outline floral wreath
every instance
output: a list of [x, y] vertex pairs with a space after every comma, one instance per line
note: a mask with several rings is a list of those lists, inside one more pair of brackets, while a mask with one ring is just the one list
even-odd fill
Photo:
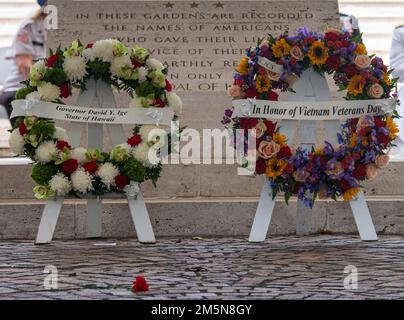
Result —
[[[331, 198], [335, 200], [340, 197], [347, 201], [354, 199], [363, 186], [364, 181], [375, 177], [378, 169], [386, 166], [389, 161], [388, 151], [393, 145], [399, 131], [393, 120], [399, 117], [396, 111], [389, 115], [377, 116], [366, 115], [359, 118], [349, 119], [341, 125], [342, 131], [338, 136], [339, 146], [333, 146], [325, 141], [324, 146], [311, 150], [300, 147], [294, 150], [287, 144], [287, 137], [279, 132], [279, 127], [276, 123], [266, 119], [232, 117], [235, 108], [226, 110], [222, 123], [232, 130], [245, 129], [245, 141], [248, 136], [247, 129], [256, 129], [257, 157], [254, 174], [265, 174], [270, 182], [274, 198], [280, 192], [284, 192], [286, 203], [292, 195], [296, 195], [309, 207], [313, 207], [316, 198]], [[331, 74], [340, 91], [347, 90], [346, 100], [396, 98], [396, 83], [398, 79], [390, 79], [391, 72], [380, 58], [368, 54], [360, 35], [355, 37], [335, 29], [329, 29], [323, 34], [310, 32], [305, 28], [300, 28], [294, 36], [287, 33], [275, 38], [270, 35], [267, 39], [258, 41], [257, 46], [246, 50], [247, 56], [241, 59], [234, 75], [234, 84], [228, 89], [228, 94], [235, 99], [252, 98], [267, 100], [278, 100], [278, 95], [275, 91], [293, 91], [292, 86], [305, 70], [312, 68], [320, 74]], [[282, 71], [278, 73], [272, 72], [261, 66], [258, 61], [262, 56], [278, 66]]]
[[[149, 179], [155, 185], [162, 170], [162, 162], [148, 160], [151, 150], [157, 155], [160, 149], [168, 142], [169, 136], [161, 126], [147, 125], [135, 125], [132, 136], [124, 143], [113, 147], [109, 154], [100, 150], [80, 147], [74, 148], [70, 145], [68, 136], [64, 128], [56, 127], [53, 120], [29, 116], [18, 118], [10, 134], [10, 146], [15, 154], [28, 156], [34, 163], [31, 176], [37, 185], [34, 189], [35, 195], [38, 199], [45, 199], [51, 196], [62, 196], [71, 195], [79, 197], [88, 193], [99, 195], [111, 192], [125, 193], [134, 196], [138, 191], [138, 184]], [[70, 47], [64, 50], [57, 48], [55, 52], [50, 51], [50, 56], [35, 63], [31, 69], [29, 79], [23, 83], [24, 87], [16, 93], [16, 99], [36, 100], [63, 103], [62, 99], [71, 96], [73, 88], [86, 91], [86, 81], [91, 77], [102, 80], [121, 91], [126, 91], [132, 98], [130, 108], [171, 107], [174, 112], [174, 121], [182, 108], [181, 99], [173, 92], [170, 82], [166, 79], [167, 69], [161, 62], [150, 57], [147, 50], [138, 46], [130, 48], [115, 39], [107, 39], [88, 44], [84, 47], [79, 41], [73, 41]]]

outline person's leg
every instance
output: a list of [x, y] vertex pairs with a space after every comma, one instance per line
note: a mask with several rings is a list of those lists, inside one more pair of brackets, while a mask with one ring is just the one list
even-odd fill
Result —
[[6, 110], [12, 126], [14, 125], [15, 120], [10, 118], [12, 110], [11, 102], [15, 99], [15, 96], [16, 92], [3, 92], [0, 96], [0, 105], [2, 105], [4, 106]]

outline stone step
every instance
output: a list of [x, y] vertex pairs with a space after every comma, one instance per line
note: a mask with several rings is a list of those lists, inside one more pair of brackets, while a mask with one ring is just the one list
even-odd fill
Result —
[[[145, 199], [155, 232], [157, 237], [168, 236], [174, 237], [209, 236], [247, 236], [250, 230], [258, 199], [254, 197], [237, 199], [231, 198], [202, 198], [196, 199]], [[23, 200], [0, 200], [0, 239], [34, 239], [37, 231], [44, 203], [39, 201]], [[318, 201], [312, 212], [312, 223], [311, 232], [316, 233], [343, 233], [358, 234], [348, 203], [329, 201]], [[367, 200], [378, 234], [404, 234], [404, 196], [369, 196]], [[126, 237], [135, 237], [135, 232], [125, 200], [117, 199], [104, 200], [103, 215], [103, 237], [121, 238]], [[85, 202], [81, 200], [74, 200], [68, 199], [65, 203], [58, 222], [54, 238], [63, 239], [85, 238]], [[286, 235], [295, 233], [297, 201], [292, 198], [288, 206], [281, 200], [277, 201], [269, 233], [271, 235]]]
[[[264, 177], [249, 177], [237, 175], [237, 165], [214, 165], [167, 165], [155, 189], [149, 182], [142, 184], [142, 189], [146, 197], [155, 197], [173, 199], [178, 197], [183, 198], [190, 198], [198, 202], [197, 197], [255, 197], [259, 195], [264, 181]], [[0, 159], [0, 199], [33, 199], [33, 194], [32, 190], [34, 185], [30, 177], [31, 171], [31, 166], [25, 158], [9, 158], [7, 159]], [[370, 195], [404, 195], [404, 179], [401, 178], [404, 171], [404, 162], [398, 161], [393, 161], [387, 168], [380, 170], [378, 176], [373, 180], [366, 183], [365, 194]]]

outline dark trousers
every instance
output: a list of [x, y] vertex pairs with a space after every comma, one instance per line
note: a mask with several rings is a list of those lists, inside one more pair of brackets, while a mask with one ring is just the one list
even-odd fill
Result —
[[10, 119], [11, 114], [12, 110], [11, 102], [15, 99], [16, 91], [11, 91], [9, 92], [4, 92], [0, 94], [0, 105], [4, 106], [7, 112], [9, 118], [12, 125], [13, 127], [14, 125], [15, 119]]

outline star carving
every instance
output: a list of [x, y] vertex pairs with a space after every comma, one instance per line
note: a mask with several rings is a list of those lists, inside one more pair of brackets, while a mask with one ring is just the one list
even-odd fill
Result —
[[213, 4], [215, 7], [216, 8], [224, 8], [224, 4], [220, 2]]
[[190, 7], [193, 8], [198, 8], [199, 7], [199, 3], [194, 2], [190, 4]]
[[170, 2], [166, 2], [168, 3], [164, 4], [165, 8], [173, 8], [174, 6], [174, 4]]

